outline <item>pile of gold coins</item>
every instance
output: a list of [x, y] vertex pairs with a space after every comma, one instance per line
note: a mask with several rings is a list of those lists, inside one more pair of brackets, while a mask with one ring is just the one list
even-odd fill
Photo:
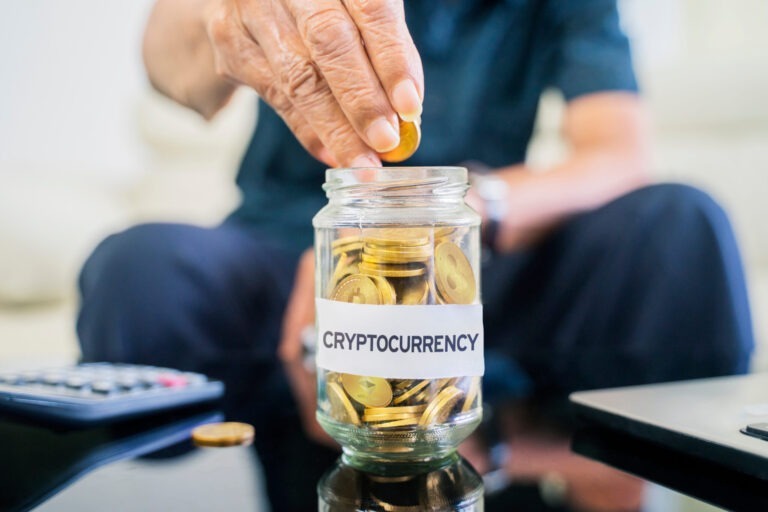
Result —
[[[334, 269], [327, 287], [330, 300], [361, 304], [384, 305], [472, 304], [477, 296], [475, 273], [468, 259], [457, 242], [465, 233], [461, 228], [438, 227], [433, 229], [419, 228], [381, 228], [363, 236], [347, 236], [333, 241]], [[357, 426], [366, 425], [376, 429], [417, 428], [442, 423], [455, 414], [467, 412], [477, 406], [480, 384], [480, 377], [462, 377], [438, 379], [393, 379], [329, 372], [326, 377], [326, 389], [331, 417], [340, 422]]]
[[382, 305], [469, 304], [475, 300], [477, 293], [475, 274], [464, 252], [452, 239], [463, 234], [456, 228], [436, 228], [433, 233], [425, 229], [392, 228], [379, 230], [374, 236], [353, 236], [341, 238], [333, 242], [333, 252], [335, 267], [328, 287], [330, 300], [362, 304]]
[[444, 422], [453, 415], [467, 412], [478, 405], [477, 401], [480, 389], [480, 377], [472, 377], [416, 380], [410, 379], [388, 379], [331, 372], [326, 375], [326, 390], [330, 408], [330, 415], [337, 421], [357, 426], [366, 425], [376, 429], [393, 429], [405, 427], [426, 427]]

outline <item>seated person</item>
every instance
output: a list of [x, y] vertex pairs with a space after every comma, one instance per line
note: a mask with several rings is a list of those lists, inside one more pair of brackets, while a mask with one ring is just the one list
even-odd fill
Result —
[[[743, 274], [733, 233], [721, 208], [703, 192], [683, 185], [649, 185], [647, 114], [638, 93], [627, 40], [620, 28], [615, 0], [491, 0], [355, 1], [351, 0], [158, 0], [148, 22], [143, 49], [148, 76], [157, 90], [211, 119], [239, 86], [251, 87], [260, 94], [259, 121], [237, 175], [243, 203], [217, 228], [170, 224], [144, 224], [107, 238], [87, 260], [80, 279], [82, 303], [77, 326], [84, 358], [161, 365], [203, 372], [226, 381], [228, 416], [256, 424], [256, 447], [265, 470], [269, 495], [276, 511], [314, 509], [316, 479], [336, 455], [313, 440], [322, 437], [310, 411], [302, 416], [278, 355], [288, 362], [300, 358], [300, 331], [313, 320], [311, 258], [299, 256], [312, 244], [311, 218], [326, 202], [321, 187], [326, 166], [380, 166], [377, 154], [398, 145], [397, 118], [422, 121], [421, 148], [404, 165], [454, 165], [469, 161], [506, 194], [490, 214], [487, 201], [473, 190], [467, 200], [497, 228], [484, 230], [491, 255], [482, 268], [487, 357], [486, 397], [494, 402], [524, 395], [543, 403], [562, 403], [571, 391], [746, 372], [753, 342]], [[541, 93], [550, 86], [561, 91], [567, 102], [562, 130], [571, 151], [564, 162], [544, 172], [534, 172], [524, 163]], [[642, 489], [633, 483], [609, 506], [636, 506]]]

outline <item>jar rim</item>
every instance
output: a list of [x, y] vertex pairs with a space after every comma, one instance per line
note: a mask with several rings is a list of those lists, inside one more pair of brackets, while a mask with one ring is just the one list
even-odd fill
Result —
[[462, 196], [468, 187], [468, 172], [465, 167], [453, 166], [414, 166], [412, 167], [368, 167], [327, 169], [326, 174], [326, 180], [323, 188], [329, 198], [341, 196], [354, 196], [373, 193], [383, 196], [419, 195]]

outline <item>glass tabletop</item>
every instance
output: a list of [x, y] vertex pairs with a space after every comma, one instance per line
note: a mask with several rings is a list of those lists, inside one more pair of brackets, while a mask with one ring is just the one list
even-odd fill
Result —
[[[254, 447], [200, 448], [191, 444], [190, 435], [196, 425], [224, 420], [220, 411], [202, 408], [192, 408], [96, 428], [78, 429], [42, 425], [19, 419], [0, 418], [0, 511], [72, 511], [221, 510], [269, 511], [264, 474]], [[382, 475], [363, 473], [348, 466], [339, 460], [329, 465], [320, 480], [307, 479], [306, 489], [293, 489], [297, 493], [309, 494], [316, 511], [426, 511], [525, 510], [568, 511], [562, 503], [546, 503], [540, 485], [514, 482], [502, 500], [486, 474], [487, 484], [465, 460], [453, 455], [431, 471]], [[272, 510], [308, 510], [305, 502], [302, 508], [273, 504]], [[298, 462], [290, 470], [300, 472], [309, 470]], [[647, 510], [672, 510], [652, 507]]]

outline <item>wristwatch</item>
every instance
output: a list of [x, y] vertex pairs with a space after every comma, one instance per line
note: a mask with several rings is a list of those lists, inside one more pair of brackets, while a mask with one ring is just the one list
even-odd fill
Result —
[[470, 171], [470, 182], [477, 194], [483, 202], [486, 219], [486, 223], [483, 230], [483, 238], [486, 245], [494, 251], [496, 248], [497, 237], [500, 224], [503, 220], [508, 209], [509, 186], [506, 181], [496, 175], [491, 173], [474, 172]]

